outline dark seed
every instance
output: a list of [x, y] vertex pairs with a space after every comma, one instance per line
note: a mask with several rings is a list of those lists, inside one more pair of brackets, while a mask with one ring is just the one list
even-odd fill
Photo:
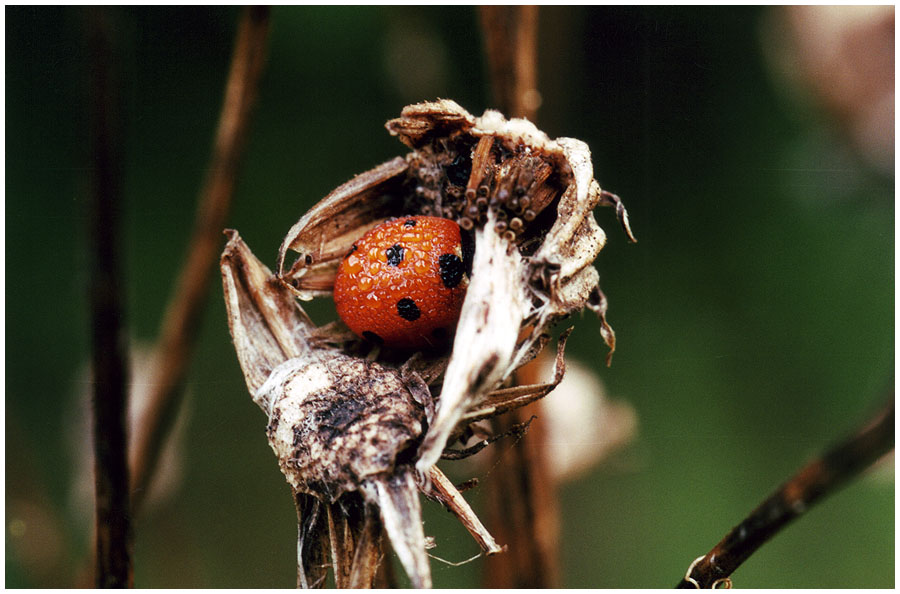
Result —
[[462, 230], [461, 233], [462, 257], [466, 275], [471, 278], [472, 274], [473, 261], [474, 257], [475, 245], [474, 234], [468, 231]]
[[464, 186], [468, 180], [471, 170], [471, 156], [464, 151], [456, 156], [446, 170], [447, 176], [451, 183], [458, 186]]
[[412, 219], [409, 219], [404, 222], [403, 226], [406, 227], [415, 227], [416, 225], [416, 220]]
[[308, 255], [308, 253], [305, 257], [305, 262], [307, 266], [311, 265], [313, 260], [312, 259], [311, 255]]
[[386, 250], [387, 261], [388, 265], [397, 266], [403, 261], [404, 255], [404, 247], [398, 244], [396, 244]]
[[352, 254], [356, 251], [357, 251], [358, 248], [356, 244], [353, 244], [351, 248], [344, 257], [345, 258], [349, 257]]
[[403, 298], [397, 302], [397, 310], [399, 315], [404, 319], [411, 322], [417, 320], [421, 315], [421, 311], [412, 299], [408, 298]]
[[463, 277], [465, 267], [462, 260], [454, 254], [442, 254], [439, 258], [440, 275], [443, 283], [446, 288], [453, 288], [459, 285]]
[[362, 334], [363, 338], [373, 343], [378, 345], [382, 345], [384, 341], [379, 335], [373, 332], [369, 331], [364, 331]]

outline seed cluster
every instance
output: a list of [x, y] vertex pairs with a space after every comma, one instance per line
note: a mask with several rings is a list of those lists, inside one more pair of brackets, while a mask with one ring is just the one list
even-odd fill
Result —
[[488, 212], [493, 212], [497, 232], [508, 241], [520, 245], [528, 236], [528, 226], [561, 193], [558, 182], [553, 175], [553, 167], [546, 159], [522, 145], [511, 151], [496, 142], [493, 136], [483, 136], [476, 142], [437, 142], [419, 149], [411, 164], [411, 171], [416, 184], [414, 194], [419, 203], [418, 210], [424, 214], [444, 217], [456, 221], [462, 229], [467, 230], [487, 223]]

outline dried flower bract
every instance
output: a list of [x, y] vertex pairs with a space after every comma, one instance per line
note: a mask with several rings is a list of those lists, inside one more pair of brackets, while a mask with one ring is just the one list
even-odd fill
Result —
[[[563, 378], [565, 333], [560, 337], [554, 378], [544, 385], [506, 386], [511, 373], [536, 355], [548, 343], [551, 325], [586, 307], [599, 314], [603, 338], [613, 351], [616, 337], [606, 321], [606, 303], [593, 262], [607, 240], [592, 213], [597, 204], [613, 206], [626, 235], [633, 241], [627, 214], [618, 197], [602, 190], [594, 179], [589, 149], [582, 141], [566, 138], [551, 140], [527, 120], [508, 120], [494, 110], [476, 118], [450, 100], [410, 105], [386, 127], [413, 151], [351, 179], [324, 198], [291, 228], [281, 246], [274, 276], [252, 253], [233, 230], [222, 258], [222, 272], [230, 329], [250, 393], [268, 417], [267, 435], [298, 506], [298, 585], [321, 586], [328, 558], [338, 586], [370, 586], [380, 559], [380, 535], [383, 527], [414, 586], [431, 586], [418, 493], [423, 492], [455, 513], [488, 555], [502, 550], [436, 465], [449, 444], [468, 435], [469, 424], [527, 404], [548, 394]], [[362, 234], [390, 217], [426, 215], [450, 218], [474, 236], [475, 250], [472, 274], [450, 352], [404, 353], [376, 347], [354, 336], [340, 321], [317, 329], [297, 302], [331, 294], [338, 264]]]

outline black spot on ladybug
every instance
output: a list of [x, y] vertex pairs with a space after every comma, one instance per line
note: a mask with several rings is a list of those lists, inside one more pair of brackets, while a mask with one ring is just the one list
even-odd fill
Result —
[[379, 335], [373, 332], [369, 331], [364, 331], [362, 334], [363, 338], [377, 345], [382, 345], [384, 341]]
[[397, 266], [403, 261], [404, 253], [404, 247], [398, 244], [396, 244], [386, 250], [387, 261], [388, 265]]
[[431, 333], [432, 337], [436, 339], [437, 341], [442, 342], [446, 341], [448, 337], [448, 333], [446, 329], [441, 327], [433, 329]]
[[308, 253], [305, 257], [305, 262], [307, 266], [312, 264], [312, 260], [313, 262], [311, 255], [308, 255]]
[[356, 251], [357, 251], [358, 247], [356, 244], [353, 244], [351, 248], [344, 257], [345, 258], [349, 257], [352, 254]]
[[404, 228], [405, 227], [411, 228], [416, 226], [416, 221], [413, 219], [407, 219], [403, 224]]
[[397, 303], [397, 310], [399, 315], [404, 319], [411, 322], [417, 320], [421, 315], [421, 311], [413, 300], [409, 298], [402, 298]]
[[453, 254], [442, 254], [439, 258], [439, 264], [441, 280], [445, 287], [452, 289], [459, 285], [463, 277], [465, 271], [465, 267], [462, 260], [457, 256]]

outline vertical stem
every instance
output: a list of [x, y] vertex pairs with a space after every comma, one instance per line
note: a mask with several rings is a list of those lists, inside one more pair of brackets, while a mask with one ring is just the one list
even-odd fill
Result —
[[247, 7], [243, 11], [225, 91], [225, 96], [207, 176], [201, 192], [191, 242], [176, 287], [167, 309], [160, 336], [155, 351], [148, 420], [135, 437], [134, 466], [135, 508], [139, 506], [156, 466], [159, 453], [181, 398], [184, 380], [206, 300], [210, 280], [221, 248], [222, 234], [236, 182], [238, 166], [244, 151], [249, 128], [249, 122], [264, 64], [269, 26], [269, 9], [265, 7]]
[[91, 82], [92, 167], [93, 187], [90, 237], [93, 248], [90, 285], [92, 333], [93, 400], [92, 405], [95, 476], [96, 564], [95, 583], [97, 587], [133, 587], [131, 518], [129, 506], [126, 421], [127, 413], [127, 342], [124, 329], [123, 295], [119, 256], [119, 210], [122, 200], [120, 110], [114, 49], [111, 38], [114, 28], [107, 10], [94, 9], [89, 12], [89, 40], [92, 59]]
[[[538, 417], [531, 423], [528, 433], [513, 446], [505, 450], [498, 448], [494, 450], [498, 460], [494, 465], [488, 492], [490, 516], [489, 526], [497, 541], [507, 545], [507, 551], [503, 554], [487, 557], [486, 564], [485, 586], [491, 588], [560, 588], [559, 563], [559, 508], [557, 490], [546, 459], [546, 446], [547, 436], [545, 426]], [[495, 432], [508, 431], [511, 425], [528, 420], [533, 415], [540, 415], [540, 402], [516, 410], [495, 419], [493, 426]], [[516, 371], [516, 381], [521, 385], [539, 383], [536, 361]]]
[[[559, 587], [558, 550], [558, 497], [545, 457], [546, 432], [538, 418], [532, 425], [526, 437], [507, 451], [496, 450], [494, 455], [502, 457], [491, 476], [489, 495], [491, 515], [490, 529], [498, 541], [508, 545], [507, 553], [487, 558], [485, 585], [492, 588]], [[496, 107], [510, 117], [524, 117], [534, 122], [541, 99], [537, 88], [537, 6], [482, 6], [480, 12], [492, 81]], [[516, 410], [493, 421], [494, 432], [507, 432], [513, 425], [527, 421], [540, 403]], [[540, 383], [534, 376], [537, 366], [533, 364], [518, 370], [515, 380], [520, 384]]]
[[480, 11], [481, 23], [483, 28], [495, 103], [497, 107], [508, 116], [525, 118], [535, 121], [540, 101], [540, 95], [537, 88], [537, 38], [538, 6], [481, 6]]

